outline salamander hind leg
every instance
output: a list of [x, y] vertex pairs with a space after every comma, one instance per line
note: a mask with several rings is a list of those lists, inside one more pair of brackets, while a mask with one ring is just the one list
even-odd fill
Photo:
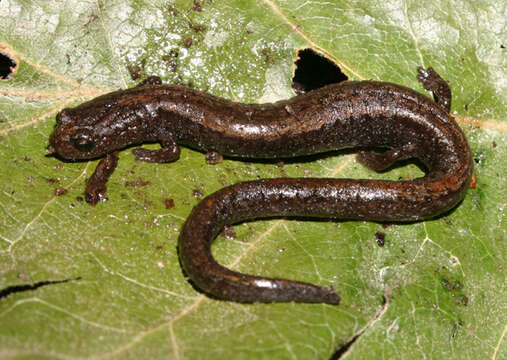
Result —
[[452, 95], [451, 90], [447, 82], [441, 78], [439, 74], [431, 67], [425, 69], [419, 66], [417, 70], [419, 74], [417, 78], [422, 84], [425, 89], [432, 92], [434, 97], [435, 102], [445, 108], [447, 112], [450, 112], [451, 103]]
[[142, 161], [158, 163], [166, 163], [175, 161], [179, 159], [180, 153], [180, 148], [172, 139], [167, 141], [161, 141], [162, 148], [158, 150], [151, 150], [140, 148], [132, 150], [133, 153], [136, 157], [136, 161]]
[[399, 148], [391, 149], [381, 153], [374, 151], [360, 151], [358, 154], [357, 159], [360, 163], [369, 168], [377, 172], [380, 172], [385, 170], [392, 166], [395, 163], [399, 161], [404, 160], [415, 157], [417, 157], [416, 148], [415, 144], [408, 144]]

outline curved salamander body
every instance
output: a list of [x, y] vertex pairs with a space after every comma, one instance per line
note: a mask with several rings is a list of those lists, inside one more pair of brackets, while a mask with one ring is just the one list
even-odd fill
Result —
[[419, 79], [426, 88], [433, 91], [438, 103], [412, 90], [395, 84], [368, 81], [333, 84], [286, 101], [260, 105], [235, 103], [180, 86], [165, 86], [152, 79], [136, 88], [114, 92], [97, 98], [72, 109], [64, 109], [57, 118], [57, 126], [50, 139], [49, 151], [71, 160], [87, 159], [105, 156], [87, 184], [86, 197], [90, 203], [104, 199], [105, 183], [116, 165], [117, 151], [129, 146], [146, 142], [161, 142], [161, 150], [135, 149], [137, 160], [165, 162], [178, 160], [180, 145], [236, 157], [261, 158], [289, 157], [319, 153], [338, 149], [359, 147], [387, 148], [385, 153], [360, 152], [359, 161], [376, 170], [383, 170], [400, 159], [419, 158], [429, 170], [424, 177], [409, 181], [391, 181], [309, 178], [284, 178], [242, 182], [222, 189], [204, 199], [193, 209], [182, 230], [179, 240], [179, 255], [183, 269], [198, 288], [218, 298], [242, 302], [275, 302], [286, 301], [338, 303], [340, 298], [333, 290], [305, 283], [247, 275], [229, 270], [216, 263], [210, 252], [211, 242], [225, 226], [249, 219], [277, 216], [296, 216], [387, 221], [413, 221], [434, 217], [452, 208], [463, 198], [471, 179], [472, 169], [471, 153], [465, 137], [449, 113], [450, 91], [447, 85], [431, 68], [427, 70], [419, 69]]

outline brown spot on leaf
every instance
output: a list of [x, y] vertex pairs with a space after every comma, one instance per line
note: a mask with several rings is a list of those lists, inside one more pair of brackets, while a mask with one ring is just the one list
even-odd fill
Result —
[[196, 198], [201, 198], [203, 197], [203, 193], [197, 189], [193, 189], [195, 190], [192, 190], [192, 195]]
[[383, 247], [385, 243], [385, 233], [379, 231], [375, 233], [376, 240], [377, 244], [379, 247]]
[[62, 187], [59, 187], [55, 189], [55, 195], [57, 196], [61, 196], [67, 194], [68, 190]]
[[236, 236], [236, 234], [232, 226], [225, 226], [223, 232], [224, 236], [228, 239], [234, 239]]
[[174, 208], [174, 200], [172, 199], [165, 199], [164, 202], [166, 209], [170, 209]]
[[211, 152], [207, 152], [205, 156], [206, 160], [206, 163], [212, 165], [220, 163], [222, 160], [223, 162], [223, 157], [220, 153], [213, 151], [209, 151]]
[[136, 187], [151, 186], [151, 181], [147, 180], [146, 181], [141, 179], [142, 178], [139, 178], [133, 181], [127, 181], [125, 184], [125, 186], [130, 187]]

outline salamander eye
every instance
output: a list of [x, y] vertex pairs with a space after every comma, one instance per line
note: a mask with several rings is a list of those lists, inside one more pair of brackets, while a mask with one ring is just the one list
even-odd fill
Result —
[[84, 152], [84, 151], [88, 151], [92, 149], [95, 145], [95, 141], [93, 139], [92, 133], [90, 130], [84, 129], [79, 129], [72, 135], [71, 140], [76, 149], [77, 149]]

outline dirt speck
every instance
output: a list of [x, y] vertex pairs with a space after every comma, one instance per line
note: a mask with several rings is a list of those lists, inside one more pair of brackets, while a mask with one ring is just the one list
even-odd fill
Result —
[[261, 52], [265, 59], [265, 63], [269, 65], [270, 63], [271, 65], [272, 61], [273, 55], [271, 50], [266, 48], [265, 48], [261, 50]]
[[385, 244], [385, 233], [378, 231], [375, 234], [377, 244], [379, 247], [383, 247]]
[[189, 27], [196, 32], [202, 32], [206, 30], [206, 26], [199, 24], [194, 24], [193, 22], [189, 22]]
[[196, 0], [194, 0], [194, 6], [190, 9], [194, 11], [201, 12], [202, 10], [202, 5], [200, 1]]
[[169, 5], [168, 8], [169, 12], [174, 16], [177, 16], [179, 13], [177, 9], [172, 5]]
[[55, 189], [55, 195], [57, 196], [61, 196], [67, 194], [68, 190], [62, 187], [59, 187]]
[[136, 80], [140, 79], [144, 77], [143, 75], [146, 63], [146, 59], [142, 59], [139, 64], [129, 64], [128, 63], [127, 68], [130, 74], [132, 80]]
[[177, 59], [179, 55], [179, 51], [174, 49], [170, 51], [168, 55], [166, 55], [162, 56], [162, 60], [168, 64], [169, 68], [172, 72], [177, 72], [179, 64], [178, 59]]
[[182, 45], [186, 48], [190, 48], [192, 46], [193, 40], [190, 38], [186, 38], [182, 40]]
[[224, 236], [228, 239], [234, 239], [236, 236], [236, 234], [232, 226], [225, 226], [223, 232]]
[[453, 289], [453, 285], [451, 283], [448, 279], [443, 279], [442, 281], [442, 285], [445, 289], [450, 290], [452, 290]]
[[209, 151], [211, 152], [207, 152], [205, 156], [207, 165], [208, 164], [213, 165], [220, 163], [222, 160], [223, 162], [223, 157], [220, 153], [213, 151]]
[[195, 198], [199, 199], [203, 197], [203, 193], [199, 190], [198, 189], [194, 189], [193, 191], [192, 189], [192, 194]]
[[133, 181], [127, 181], [125, 184], [126, 187], [136, 187], [151, 186], [151, 181], [147, 180], [146, 181], [140, 178], [137, 179]]
[[164, 202], [166, 209], [170, 209], [174, 208], [174, 200], [172, 199], [165, 199]]

